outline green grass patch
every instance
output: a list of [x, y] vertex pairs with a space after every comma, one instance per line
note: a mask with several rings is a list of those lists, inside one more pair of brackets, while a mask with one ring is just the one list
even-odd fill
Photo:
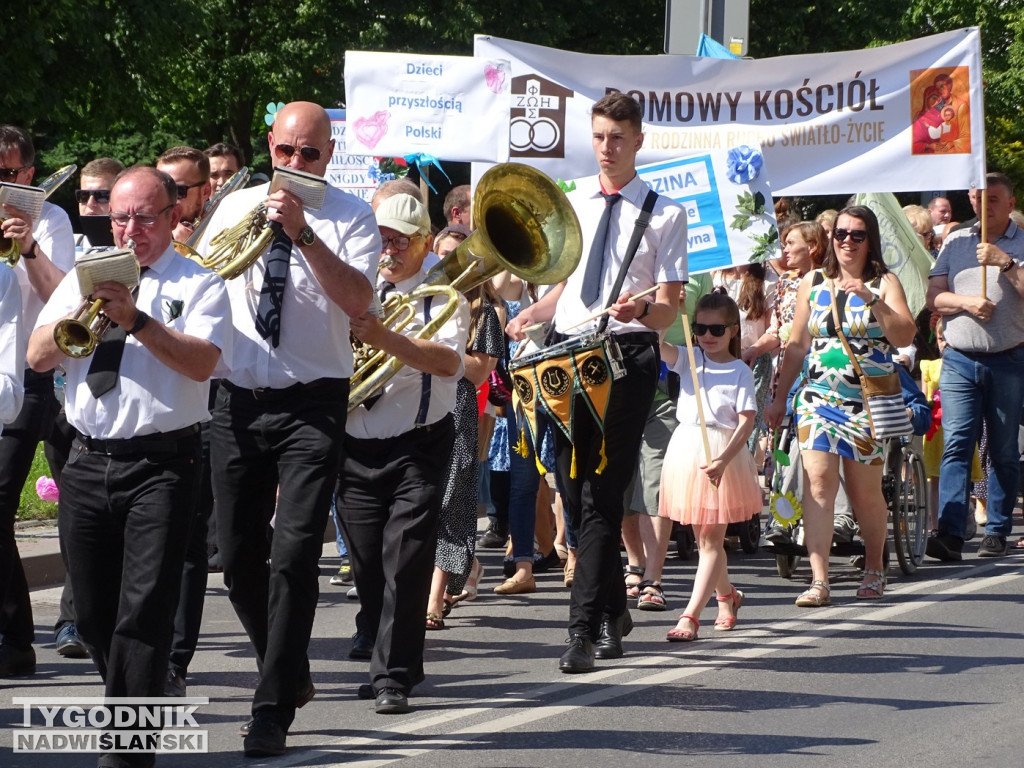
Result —
[[17, 520], [37, 520], [56, 519], [58, 503], [44, 501], [39, 498], [36, 491], [36, 480], [43, 475], [50, 476], [50, 469], [44, 454], [43, 443], [40, 443], [37, 448], [27, 480], [21, 494]]

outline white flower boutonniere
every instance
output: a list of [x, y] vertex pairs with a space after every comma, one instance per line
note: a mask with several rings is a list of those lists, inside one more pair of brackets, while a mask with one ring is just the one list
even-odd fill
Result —
[[168, 317], [168, 322], [172, 321], [182, 315], [184, 306], [184, 302], [181, 300], [169, 300], [164, 302], [164, 307]]

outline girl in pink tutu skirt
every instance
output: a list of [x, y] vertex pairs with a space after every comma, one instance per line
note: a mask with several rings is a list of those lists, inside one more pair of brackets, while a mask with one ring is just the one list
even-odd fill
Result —
[[700, 614], [714, 590], [720, 611], [713, 627], [717, 630], [732, 630], [745, 595], [730, 583], [723, 543], [728, 523], [746, 521], [762, 508], [762, 496], [753, 459], [745, 443], [753, 430], [756, 411], [755, 388], [751, 369], [740, 360], [740, 318], [737, 304], [726, 294], [714, 293], [702, 297], [697, 304], [693, 329], [699, 348], [694, 351], [699, 390], [710, 443], [711, 462], [706, 461], [688, 355], [685, 348], [661, 343], [662, 359], [680, 378], [680, 393], [677, 408], [678, 423], [668, 446], [662, 474], [658, 514], [692, 526], [699, 549], [699, 562], [689, 603], [674, 629], [667, 634], [668, 641], [697, 640]]

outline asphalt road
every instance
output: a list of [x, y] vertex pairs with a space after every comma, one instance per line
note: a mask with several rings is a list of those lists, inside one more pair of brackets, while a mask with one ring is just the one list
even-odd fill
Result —
[[[317, 696], [296, 717], [283, 758], [245, 760], [236, 728], [247, 719], [257, 669], [219, 577], [211, 577], [202, 641], [189, 678], [188, 695], [210, 697], [195, 717], [210, 736], [207, 755], [161, 755], [158, 766], [414, 766], [418, 768], [508, 768], [585, 765], [603, 768], [681, 766], [815, 766], [1020, 766], [1024, 694], [1024, 554], [986, 561], [969, 554], [962, 565], [929, 564], [909, 579], [893, 568], [885, 601], [868, 604], [852, 599], [858, 576], [843, 560], [833, 560], [833, 607], [813, 610], [795, 608], [793, 601], [809, 578], [804, 564], [792, 582], [779, 578], [767, 554], [730, 553], [731, 576], [748, 595], [735, 632], [713, 632], [714, 607], [707, 608], [699, 642], [669, 645], [664, 638], [684, 603], [694, 565], [671, 557], [665, 578], [669, 613], [633, 612], [637, 626], [626, 642], [627, 655], [589, 675], [561, 676], [556, 662], [564, 647], [567, 604], [560, 573], [539, 576], [537, 594], [502, 598], [490, 592], [499, 581], [499, 552], [481, 552], [487, 570], [479, 600], [458, 606], [444, 631], [427, 633], [427, 681], [417, 691], [408, 716], [380, 716], [354, 694], [367, 677], [367, 664], [346, 659], [357, 605], [327, 581], [338, 561], [322, 560], [321, 599], [310, 651]], [[95, 755], [12, 754], [12, 730], [22, 719], [13, 696], [99, 696], [103, 691], [89, 661], [62, 660], [54, 651], [50, 629], [57, 613], [58, 589], [34, 592], [35, 619], [39, 636], [37, 676], [0, 684], [0, 767], [52, 768], [95, 766]]]

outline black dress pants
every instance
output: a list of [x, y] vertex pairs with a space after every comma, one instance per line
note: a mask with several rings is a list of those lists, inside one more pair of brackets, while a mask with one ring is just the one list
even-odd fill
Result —
[[161, 697], [189, 525], [189, 516], [198, 491], [200, 449], [198, 432], [175, 442], [177, 446], [142, 449], [131, 454], [111, 455], [85, 448], [80, 440], [75, 442], [62, 475], [59, 520], [60, 531], [64, 539], [74, 592], [77, 627], [105, 682], [107, 697]]
[[376, 639], [369, 672], [375, 691], [391, 687], [407, 694], [424, 678], [423, 663], [426, 612], [433, 569], [441, 501], [441, 489], [454, 438], [454, 422], [450, 415], [427, 428], [413, 430], [397, 437], [384, 439], [358, 439], [346, 437], [345, 459], [339, 484], [338, 507], [361, 604], [356, 620], [358, 632]]
[[[622, 565], [619, 550], [625, 493], [633, 477], [647, 416], [656, 390], [660, 361], [653, 334], [626, 334], [627, 337], [650, 337], [650, 341], [631, 341], [618, 336], [626, 375], [613, 383], [603, 435], [607, 463], [600, 475], [602, 433], [578, 394], [572, 444], [555, 428], [557, 472], [564, 492], [563, 503], [578, 536], [577, 560], [570, 600], [569, 634], [584, 634], [596, 640], [603, 614], [616, 618], [627, 609], [622, 581]], [[576, 478], [570, 477], [574, 443], [576, 447]]]
[[[318, 596], [319, 565], [324, 533], [341, 462], [349, 386], [347, 379], [323, 379], [284, 390], [245, 390], [224, 381], [219, 390], [211, 429], [211, 465], [217, 517], [218, 543], [230, 601], [255, 650], [261, 677], [253, 698], [252, 713], [272, 716], [287, 730], [294, 718], [296, 700], [310, 685], [307, 653]], [[272, 537], [267, 534], [277, 506]]]
[[21, 492], [28, 476], [37, 447], [50, 434], [59, 406], [54, 394], [53, 372], [41, 374], [26, 369], [23, 406], [16, 420], [4, 426], [0, 441], [0, 633], [3, 637], [3, 643], [23, 650], [31, 647], [34, 640], [34, 626], [28, 588], [14, 533], [15, 518], [19, 507]]

